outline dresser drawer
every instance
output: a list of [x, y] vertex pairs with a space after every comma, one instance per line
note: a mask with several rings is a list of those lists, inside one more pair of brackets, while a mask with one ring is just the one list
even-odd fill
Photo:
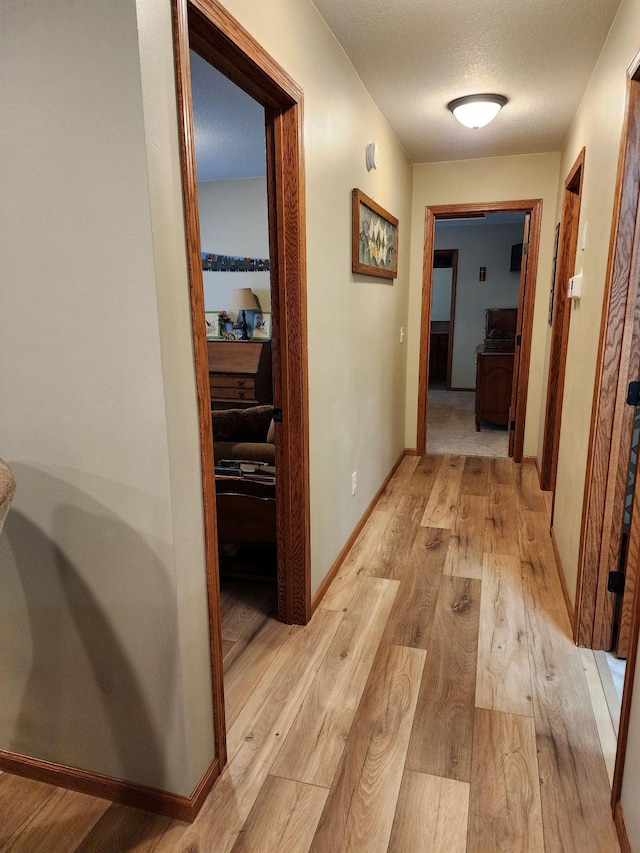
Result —
[[239, 376], [216, 374], [210, 374], [210, 385], [212, 389], [217, 388], [228, 388], [255, 389], [256, 384], [255, 377], [249, 376]]
[[222, 399], [255, 401], [255, 389], [249, 388], [245, 389], [239, 388], [217, 387], [211, 386], [211, 399]]
[[259, 405], [271, 404], [273, 400], [270, 342], [253, 342], [207, 341], [209, 361], [209, 384], [212, 409], [243, 408]]

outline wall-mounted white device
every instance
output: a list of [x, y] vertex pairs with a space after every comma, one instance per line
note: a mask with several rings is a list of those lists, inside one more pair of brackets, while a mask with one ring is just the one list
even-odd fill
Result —
[[568, 284], [568, 298], [573, 299], [580, 299], [582, 295], [582, 289], [583, 277], [581, 273], [570, 278]]
[[369, 143], [366, 148], [366, 165], [368, 171], [374, 170], [378, 168], [379, 160], [379, 156], [377, 143]]

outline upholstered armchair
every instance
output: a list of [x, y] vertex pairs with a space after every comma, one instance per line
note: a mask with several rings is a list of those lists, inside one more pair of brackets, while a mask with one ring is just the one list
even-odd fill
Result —
[[273, 406], [266, 405], [240, 409], [212, 410], [212, 418], [215, 462], [218, 463], [221, 459], [242, 460], [275, 464], [275, 426], [273, 422]]

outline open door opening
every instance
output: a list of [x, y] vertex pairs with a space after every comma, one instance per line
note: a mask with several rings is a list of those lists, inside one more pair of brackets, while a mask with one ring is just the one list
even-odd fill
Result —
[[[517, 412], [520, 399], [519, 389], [520, 385], [520, 373], [522, 342], [522, 335], [524, 316], [524, 298], [519, 298], [518, 311], [516, 323], [512, 391], [511, 396], [510, 413], [508, 429], [509, 433], [509, 443], [508, 450], [510, 458], [514, 456], [515, 444], [515, 431], [517, 420]], [[520, 263], [520, 294], [526, 295], [531, 223], [531, 213], [526, 211], [524, 221], [522, 249]]]
[[[541, 199], [480, 204], [430, 207], [426, 209], [423, 288], [421, 318], [417, 437], [416, 447], [419, 454], [427, 453], [427, 410], [429, 394], [429, 378], [433, 375], [434, 335], [438, 332], [433, 326], [434, 285], [437, 273], [436, 225], [447, 223], [459, 225], [481, 219], [498, 222], [500, 213], [506, 219], [517, 215], [525, 230], [518, 230], [508, 254], [512, 255], [512, 264], [505, 267], [508, 276], [519, 271], [519, 282], [510, 298], [500, 293], [494, 306], [488, 303], [477, 313], [480, 318], [479, 328], [471, 333], [480, 339], [475, 341], [466, 368], [463, 356], [452, 335], [448, 389], [455, 391], [475, 391], [475, 427], [480, 430], [485, 422], [491, 427], [505, 430], [505, 447], [501, 454], [512, 456], [519, 463], [523, 458], [526, 409], [535, 288], [541, 217]], [[473, 285], [472, 298], [482, 298], [494, 272], [481, 262], [466, 276]], [[462, 258], [460, 254], [457, 266], [457, 303], [460, 304]], [[474, 399], [469, 396], [472, 424]], [[432, 399], [441, 392], [432, 386]], [[513, 308], [506, 306], [504, 299], [513, 301]], [[461, 322], [456, 308], [456, 329]], [[483, 450], [479, 454], [492, 455], [491, 450]], [[484, 338], [485, 344], [475, 348]]]
[[[284, 622], [305, 624], [310, 617], [309, 489], [305, 248], [302, 154], [302, 90], [216, 0], [173, 0], [174, 38], [184, 206], [199, 417], [208, 584], [208, 597], [216, 753], [220, 771], [226, 762], [226, 743], [216, 501], [212, 415], [212, 389], [205, 319], [205, 307], [191, 80], [190, 49], [220, 72], [264, 108], [268, 205], [269, 255], [271, 270], [271, 356], [274, 412], [275, 474], [278, 616]], [[236, 342], [229, 346], [251, 348], [255, 344]]]
[[557, 268], [554, 296], [553, 318], [543, 445], [540, 473], [541, 489], [555, 492], [567, 353], [571, 313], [571, 301], [568, 295], [568, 283], [575, 270], [585, 153], [584, 148], [573, 166], [565, 182], [560, 228]]
[[429, 378], [429, 388], [444, 388], [451, 392], [451, 379], [453, 344], [455, 329], [455, 312], [457, 284], [458, 249], [436, 249], [434, 252], [433, 287], [430, 333]]

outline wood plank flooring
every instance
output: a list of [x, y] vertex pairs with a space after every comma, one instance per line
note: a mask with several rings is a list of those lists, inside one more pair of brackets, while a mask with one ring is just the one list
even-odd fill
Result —
[[223, 597], [225, 668], [229, 763], [192, 826], [5, 774], [0, 774], [0, 851], [207, 853], [321, 853], [428, 853], [544, 853], [607, 853], [619, 850], [609, 807], [610, 789], [580, 651], [573, 644], [549, 535], [548, 503], [538, 487], [533, 466], [517, 466], [505, 459], [479, 459], [445, 455], [404, 459], [307, 627], [280, 625], [269, 614], [273, 603], [268, 590], [253, 589], [251, 602], [232, 591]]

